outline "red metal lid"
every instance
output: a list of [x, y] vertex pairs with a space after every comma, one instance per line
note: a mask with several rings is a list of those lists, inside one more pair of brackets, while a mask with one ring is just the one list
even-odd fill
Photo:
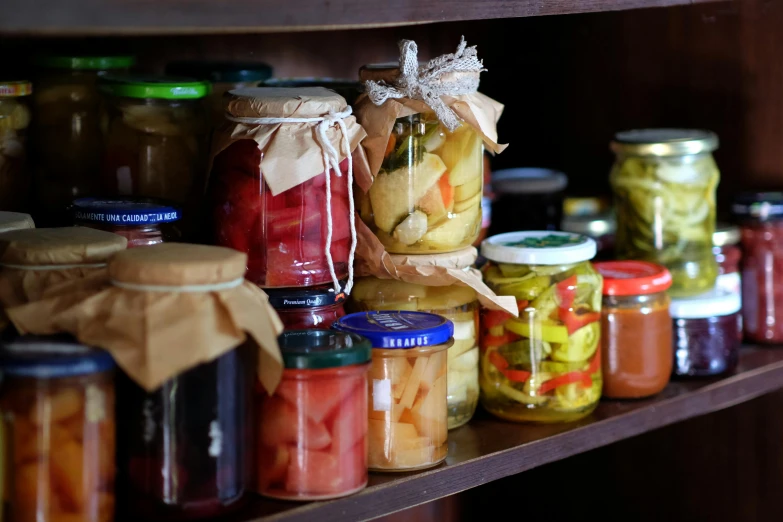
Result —
[[605, 262], [594, 263], [594, 268], [604, 277], [603, 288], [603, 294], [616, 296], [650, 294], [665, 291], [672, 285], [671, 273], [664, 267], [650, 262], [640, 261], [607, 261]]

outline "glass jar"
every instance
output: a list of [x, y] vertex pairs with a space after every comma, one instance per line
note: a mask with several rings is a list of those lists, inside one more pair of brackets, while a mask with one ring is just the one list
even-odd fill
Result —
[[452, 133], [448, 131], [433, 113], [419, 113], [397, 119], [394, 125], [380, 170], [367, 194], [360, 194], [359, 208], [361, 217], [390, 253], [434, 253], [451, 252], [470, 246], [478, 237], [481, 227], [481, 207], [483, 175], [483, 138], [471, 127], [464, 123]]
[[71, 223], [68, 208], [74, 199], [93, 195], [100, 189], [99, 176], [104, 140], [100, 110], [100, 100], [96, 85], [99, 78], [109, 73], [122, 73], [134, 64], [134, 58], [130, 56], [51, 56], [41, 60], [39, 65], [42, 69], [36, 81], [33, 99], [36, 116], [33, 127], [35, 143], [35, 191], [36, 207], [39, 226], [65, 226]]
[[21, 337], [3, 343], [0, 353], [0, 366], [3, 376], [0, 392], [0, 409], [3, 415], [2, 432], [4, 439], [3, 470], [7, 481], [5, 487], [6, 514], [10, 521], [56, 522], [70, 520], [89, 522], [106, 522], [114, 519], [115, 489], [115, 424], [113, 360], [107, 353], [89, 349], [65, 337]]
[[447, 453], [447, 360], [446, 351], [452, 344], [453, 324], [439, 315], [409, 311], [395, 312], [363, 312], [346, 315], [333, 325], [334, 329], [367, 337], [373, 347], [369, 382], [368, 467], [376, 471], [408, 471], [432, 467], [445, 460]]
[[139, 196], [165, 199], [180, 204], [197, 202], [203, 193], [205, 182], [205, 166], [209, 135], [203, 98], [209, 93], [210, 84], [189, 79], [161, 77], [103, 77], [98, 87], [106, 95], [106, 109], [108, 124], [102, 170], [103, 183], [106, 193], [112, 196]]
[[266, 496], [288, 500], [323, 500], [350, 495], [364, 488], [368, 481], [367, 466], [367, 378], [372, 348], [368, 340], [356, 335], [324, 330], [287, 330], [278, 339], [285, 367], [281, 381], [272, 398], [262, 391], [258, 404], [260, 433], [257, 471], [259, 492]]
[[739, 295], [716, 287], [712, 291], [688, 298], [672, 299], [670, 310], [673, 323], [674, 365], [674, 376], [691, 377], [713, 376], [733, 372], [737, 366], [742, 338], [742, 321], [740, 313], [741, 304]]
[[603, 396], [620, 399], [632, 399], [652, 396], [663, 390], [668, 383], [672, 370], [673, 353], [672, 346], [672, 321], [669, 311], [670, 299], [666, 291], [671, 285], [671, 275], [664, 267], [643, 261], [610, 261], [595, 264], [595, 269], [603, 276], [603, 294], [601, 327]]
[[512, 295], [517, 299], [519, 319], [502, 312], [482, 312], [480, 376], [481, 402], [490, 413], [508, 420], [544, 422], [573, 421], [588, 415], [597, 405], [601, 394], [602, 380], [599, 343], [600, 333], [602, 278], [588, 261], [595, 255], [596, 246], [593, 240], [584, 236], [559, 232], [532, 231], [508, 233], [490, 237], [482, 245], [482, 253], [489, 261], [483, 268], [485, 283], [499, 295]]
[[732, 207], [732, 212], [741, 225], [742, 258], [742, 273], [741, 277], [744, 336], [751, 341], [765, 343], [783, 343], [783, 192], [750, 192], [738, 195]]
[[240, 507], [251, 482], [253, 446], [253, 391], [255, 383], [255, 347], [248, 343], [207, 363], [201, 364], [167, 381], [158, 390], [146, 391], [126, 377], [121, 379], [118, 391], [119, 430], [120, 466], [127, 483], [121, 490], [128, 494], [122, 512], [130, 512], [139, 520], [183, 520], [218, 516]]
[[202, 61], [186, 61], [166, 64], [165, 73], [169, 75], [194, 78], [199, 80], [211, 82], [212, 88], [207, 100], [213, 126], [219, 125], [225, 120], [224, 94], [232, 90], [256, 86], [272, 77], [272, 67], [264, 63], [258, 62], [224, 62]]
[[7, 211], [24, 211], [28, 210], [31, 183], [27, 167], [27, 130], [31, 119], [29, 105], [29, 97], [32, 92], [32, 84], [27, 81], [18, 81], [6, 82], [0, 81], [0, 210]]
[[715, 230], [716, 209], [715, 194], [719, 179], [719, 172], [711, 153], [718, 147], [718, 137], [710, 131], [679, 129], [645, 129], [617, 133], [611, 147], [617, 156], [610, 177], [614, 195], [617, 217], [616, 252], [620, 259], [644, 260], [662, 264], [668, 268], [673, 278], [670, 295], [683, 297], [695, 295], [710, 290], [715, 284], [719, 269], [712, 253], [712, 237]]
[[713, 236], [713, 253], [719, 268], [719, 274], [716, 280], [716, 286], [741, 294], [740, 261], [741, 263], [742, 253], [738, 245], [741, 239], [741, 235], [739, 227], [733, 225], [723, 224], [719, 223]]
[[515, 168], [495, 171], [492, 177], [492, 185], [496, 198], [493, 204], [493, 221], [490, 231], [490, 235], [521, 230], [557, 230], [560, 226], [564, 191], [568, 183], [568, 177], [563, 172], [542, 168]]
[[15, 230], [35, 228], [35, 224], [31, 216], [25, 213], [9, 212], [0, 211], [0, 233]]
[[[215, 156], [210, 177], [209, 197], [213, 227], [213, 243], [248, 253], [248, 269], [246, 278], [262, 287], [292, 287], [313, 286], [331, 283], [331, 277], [325, 254], [327, 232], [325, 215], [326, 211], [326, 177], [323, 173], [277, 195], [273, 195], [268, 185], [262, 178], [259, 166], [263, 155], [254, 140], [239, 140]], [[332, 229], [332, 241], [330, 249], [336, 275], [341, 279], [347, 277], [350, 245], [350, 216], [348, 196], [347, 160], [340, 163], [341, 176], [330, 170], [330, 182]]]
[[428, 286], [395, 280], [365, 277], [356, 280], [349, 302], [349, 311], [396, 310], [406, 310], [426, 312], [437, 314], [451, 321], [454, 326], [454, 343], [447, 351], [448, 367], [447, 392], [448, 414], [448, 428], [452, 429], [467, 423], [474, 414], [479, 400], [478, 367], [478, 323], [479, 305], [476, 292], [472, 288], [460, 286]]
[[289, 288], [285, 289], [267, 289], [266, 292], [269, 298], [269, 302], [276, 311], [286, 330], [330, 328], [332, 324], [345, 314], [344, 306], [345, 296], [344, 292], [335, 293], [334, 289], [326, 286], [316, 288], [306, 289]]
[[324, 87], [334, 91], [345, 99], [348, 104], [352, 106], [362, 91], [361, 84], [357, 81], [349, 79], [344, 79], [325, 77], [300, 77], [298, 78], [271, 78], [263, 82], [264, 87], [292, 88], [315, 87]]
[[75, 225], [111, 232], [124, 237], [128, 240], [128, 248], [153, 245], [167, 241], [174, 241], [180, 237], [175, 223], [179, 221], [181, 216], [178, 209], [163, 202], [148, 198], [117, 198], [111, 199], [83, 198], [74, 201], [72, 208]]
[[613, 258], [614, 250], [615, 235], [617, 226], [615, 216], [613, 212], [605, 212], [598, 214], [593, 214], [564, 216], [561, 222], [560, 229], [566, 232], [585, 235], [595, 240], [597, 245], [597, 249], [596, 260], [608, 260]]

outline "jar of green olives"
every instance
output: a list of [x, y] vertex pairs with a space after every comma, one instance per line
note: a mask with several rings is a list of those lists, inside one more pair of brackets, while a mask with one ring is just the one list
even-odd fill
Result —
[[719, 171], [711, 152], [718, 148], [718, 137], [710, 131], [683, 129], [644, 129], [618, 132], [610, 146], [617, 157], [610, 175], [617, 215], [616, 252], [618, 258], [650, 261], [667, 266], [673, 278], [670, 294], [676, 297], [692, 296], [709, 290], [714, 286], [719, 269], [712, 253], [712, 237], [715, 229], [716, 213], [715, 191], [719, 181]]

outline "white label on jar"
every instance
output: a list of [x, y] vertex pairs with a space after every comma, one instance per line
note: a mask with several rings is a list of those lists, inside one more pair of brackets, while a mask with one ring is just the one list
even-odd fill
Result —
[[143, 429], [143, 441], [148, 444], [151, 443], [154, 438], [156, 426], [153, 414], [153, 404], [152, 400], [148, 399], [144, 401], [142, 412], [144, 424]]
[[392, 403], [391, 379], [373, 379], [373, 411], [391, 411]]
[[217, 457], [221, 455], [222, 449], [222, 431], [220, 428], [218, 421], [214, 420], [210, 424], [209, 431], [209, 435], [211, 442], [209, 447], [208, 452], [211, 457]]
[[88, 385], [85, 394], [85, 414], [88, 422], [93, 423], [97, 423], [103, 421], [106, 417], [106, 411], [105, 396], [102, 390], [98, 387], [94, 385]]

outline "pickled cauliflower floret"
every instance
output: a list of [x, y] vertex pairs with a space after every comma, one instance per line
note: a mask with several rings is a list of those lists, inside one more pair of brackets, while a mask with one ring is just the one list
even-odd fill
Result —
[[428, 224], [426, 214], [419, 210], [417, 210], [412, 213], [397, 226], [393, 233], [394, 239], [406, 245], [412, 245], [421, 239], [427, 231]]

